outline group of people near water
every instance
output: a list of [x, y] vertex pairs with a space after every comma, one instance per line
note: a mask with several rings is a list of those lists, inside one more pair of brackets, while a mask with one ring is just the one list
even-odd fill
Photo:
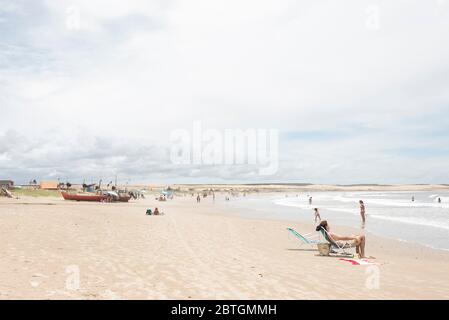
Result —
[[[363, 201], [364, 200], [360, 200], [359, 202], [360, 208], [360, 213], [363, 225], [364, 225], [366, 221], [365, 210], [365, 205]], [[314, 213], [315, 222], [316, 224], [319, 220], [321, 223], [321, 218], [318, 207], [313, 209]], [[311, 200], [311, 197], [310, 198]]]
[[[437, 200], [437, 201], [440, 205], [442, 201], [440, 197], [438, 197]], [[411, 201], [414, 202], [415, 201], [415, 197], [413, 196], [412, 195]]]
[[[313, 208], [314, 213], [315, 223], [319, 222], [319, 224], [316, 228], [316, 231], [321, 231], [323, 228], [327, 234], [334, 242], [345, 241], [352, 241], [351, 246], [355, 247], [359, 258], [366, 258], [365, 253], [365, 248], [366, 240], [365, 235], [355, 235], [347, 236], [339, 235], [331, 231], [328, 223], [326, 220], [322, 220], [318, 208]], [[365, 210], [365, 203], [361, 200], [359, 201], [360, 209], [360, 213], [362, 221], [362, 225], [364, 226], [366, 221]], [[309, 204], [311, 204], [312, 197], [309, 197]]]

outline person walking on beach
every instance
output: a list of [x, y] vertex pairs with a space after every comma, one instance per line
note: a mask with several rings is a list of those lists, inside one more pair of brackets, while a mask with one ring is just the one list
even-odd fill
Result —
[[365, 206], [363, 201], [361, 200], [359, 201], [360, 207], [360, 212], [363, 224], [365, 224], [365, 219], [366, 221], [365, 214]]
[[310, 195], [309, 200], [309, 205], [312, 205], [312, 198]]
[[197, 199], [197, 203], [200, 203], [201, 202], [201, 198], [199, 194], [198, 193]]
[[314, 208], [315, 219], [315, 223], [317, 223], [318, 219], [321, 223], [321, 219], [320, 214], [318, 208]]

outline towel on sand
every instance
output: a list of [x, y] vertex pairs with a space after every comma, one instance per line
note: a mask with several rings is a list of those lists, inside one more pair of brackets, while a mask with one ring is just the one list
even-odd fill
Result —
[[371, 262], [367, 259], [353, 259], [341, 258], [340, 260], [344, 261], [349, 262], [353, 265], [378, 265], [378, 263]]

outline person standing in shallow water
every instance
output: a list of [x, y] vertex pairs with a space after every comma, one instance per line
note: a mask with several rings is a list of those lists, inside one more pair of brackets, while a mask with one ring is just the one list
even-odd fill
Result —
[[321, 219], [320, 214], [318, 208], [314, 208], [315, 219], [315, 223], [317, 223], [317, 221], [321, 222]]
[[360, 212], [362, 220], [362, 223], [365, 224], [366, 217], [365, 216], [365, 206], [363, 201], [361, 200], [359, 201], [360, 207]]

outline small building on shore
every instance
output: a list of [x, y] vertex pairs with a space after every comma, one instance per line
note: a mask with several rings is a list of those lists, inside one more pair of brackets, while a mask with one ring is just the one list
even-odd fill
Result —
[[3, 188], [7, 189], [9, 190], [14, 188], [14, 182], [10, 180], [0, 180], [0, 189]]
[[58, 190], [59, 184], [57, 181], [41, 181], [40, 184], [40, 189], [45, 190]]

